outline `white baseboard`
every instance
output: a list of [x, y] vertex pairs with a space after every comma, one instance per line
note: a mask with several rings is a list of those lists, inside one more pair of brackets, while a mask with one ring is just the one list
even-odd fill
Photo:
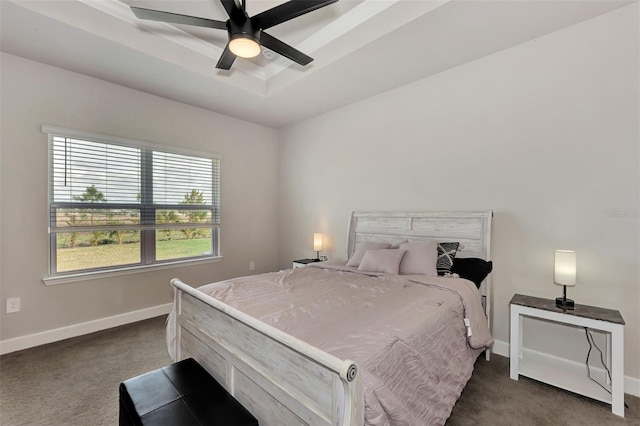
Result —
[[[547, 365], [551, 365], [566, 370], [578, 370], [585, 369], [584, 364], [582, 363], [525, 348], [523, 348], [523, 355], [529, 358], [534, 359]], [[624, 385], [624, 393], [640, 397], [640, 379], [627, 376], [625, 376]], [[509, 343], [507, 342], [496, 340], [494, 344], [492, 352], [498, 355], [506, 357], [510, 357]], [[605, 371], [603, 368], [590, 367], [594, 376], [599, 376], [604, 377]]]
[[509, 358], [510, 354], [509, 347], [509, 343], [507, 342], [502, 341], [498, 340], [495, 340], [493, 345], [492, 352], [498, 355]]
[[172, 303], [152, 307], [117, 315], [68, 326], [28, 335], [0, 341], [0, 355], [50, 343], [95, 332], [163, 315], [168, 314], [171, 308]]

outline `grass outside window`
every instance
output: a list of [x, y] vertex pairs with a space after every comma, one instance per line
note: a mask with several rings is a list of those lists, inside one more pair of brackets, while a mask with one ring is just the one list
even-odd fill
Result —
[[[64, 272], [107, 267], [123, 266], [140, 263], [140, 242], [139, 233], [128, 230], [122, 238], [122, 243], [112, 242], [104, 244], [107, 233], [99, 236], [94, 233], [75, 233], [80, 235], [73, 236], [69, 233], [58, 234], [57, 265], [59, 272]], [[181, 232], [173, 230], [157, 230], [156, 235], [156, 261], [196, 257], [211, 254], [212, 246], [211, 229], [199, 229], [200, 233], [189, 239], [180, 236]], [[75, 240], [73, 246], [69, 245], [71, 240]], [[101, 244], [94, 244], [98, 239]]]

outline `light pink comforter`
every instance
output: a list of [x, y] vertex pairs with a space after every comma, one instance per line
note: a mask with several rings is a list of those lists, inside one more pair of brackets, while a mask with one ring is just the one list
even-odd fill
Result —
[[[339, 358], [354, 360], [359, 367], [365, 388], [365, 424], [370, 425], [443, 425], [472, 372], [474, 362], [484, 346], [490, 346], [493, 342], [482, 313], [479, 294], [473, 283], [464, 279], [417, 276], [370, 276], [339, 265], [329, 266], [318, 264], [308, 267], [238, 278], [204, 286], [200, 290], [236, 308], [309, 343]], [[464, 322], [465, 315], [471, 319], [472, 336], [469, 340], [474, 349], [467, 343], [467, 329]]]

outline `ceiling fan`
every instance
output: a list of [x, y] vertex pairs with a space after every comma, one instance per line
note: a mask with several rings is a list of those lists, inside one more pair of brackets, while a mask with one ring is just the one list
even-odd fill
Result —
[[229, 70], [237, 56], [247, 58], [256, 57], [260, 52], [260, 45], [284, 56], [295, 62], [304, 66], [314, 59], [263, 31], [269, 28], [336, 2], [339, 0], [292, 0], [250, 17], [247, 14], [245, 0], [220, 0], [230, 18], [226, 22], [222, 21], [130, 6], [133, 13], [141, 19], [227, 30], [229, 36], [229, 40], [215, 68]]

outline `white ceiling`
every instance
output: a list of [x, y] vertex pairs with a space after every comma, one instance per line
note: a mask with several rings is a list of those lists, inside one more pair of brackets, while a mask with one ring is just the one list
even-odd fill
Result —
[[[638, 0], [518, 0], [496, 1], [474, 0], [343, 0], [270, 29], [268, 33], [315, 58], [310, 65], [303, 67], [281, 57], [269, 60], [261, 56], [253, 60], [237, 59], [229, 72], [214, 68], [226, 42], [226, 32], [138, 20], [127, 7], [131, 5], [226, 21], [226, 15], [218, 0], [70, 0], [18, 1], [0, 0], [1, 51], [13, 54], [181, 102], [273, 127], [285, 126], [431, 75], [608, 12]], [[245, 0], [250, 17], [285, 1], [276, 0]]]

